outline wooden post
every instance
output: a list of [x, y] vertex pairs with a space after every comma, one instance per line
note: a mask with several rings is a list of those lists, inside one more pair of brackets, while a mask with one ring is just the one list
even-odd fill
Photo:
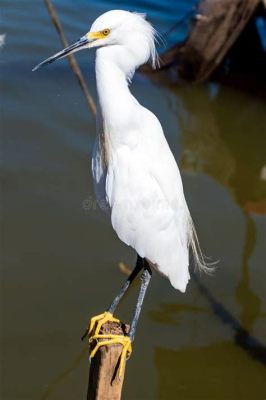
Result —
[[197, 81], [203, 81], [209, 76], [220, 63], [243, 29], [253, 14], [260, 1], [258, 0], [202, 0], [199, 2], [198, 13], [196, 16], [194, 25], [185, 44], [180, 50], [180, 58], [182, 61], [182, 65], [179, 70], [180, 75], [186, 79]]
[[[182, 43], [177, 44], [160, 56], [161, 66], [161, 70], [171, 66], [178, 73], [178, 77], [185, 81], [196, 82], [204, 81], [217, 68], [252, 16], [261, 0], [200, 0], [198, 4], [197, 11], [187, 39]], [[146, 66], [143, 70], [150, 71]]]
[[[89, 380], [87, 396], [87, 400], [120, 400], [121, 398], [122, 388], [124, 379], [125, 367], [122, 372], [122, 377], [118, 378], [118, 372], [120, 357], [122, 349], [122, 345], [118, 344], [114, 344], [100, 347], [91, 362], [89, 376]], [[107, 322], [101, 327], [100, 334], [106, 335], [110, 334], [117, 335], [126, 335], [129, 330], [129, 326], [122, 323], [111, 322]], [[91, 344], [92, 348], [96, 345], [96, 341]]]

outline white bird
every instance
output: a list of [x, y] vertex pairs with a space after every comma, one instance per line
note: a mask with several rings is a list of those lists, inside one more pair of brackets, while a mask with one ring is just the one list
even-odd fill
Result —
[[99, 203], [108, 209], [113, 227], [119, 238], [125, 243], [135, 249], [138, 255], [138, 261], [135, 269], [106, 313], [95, 319], [99, 322], [102, 317], [101, 322], [111, 318], [114, 310], [132, 281], [141, 269], [144, 268], [139, 298], [129, 334], [129, 339], [133, 340], [142, 302], [151, 276], [151, 266], [168, 278], [173, 286], [184, 293], [190, 277], [189, 270], [189, 249], [191, 249], [199, 269], [206, 271], [207, 267], [202, 256], [193, 224], [184, 195], [180, 173], [177, 164], [165, 138], [160, 122], [152, 112], [142, 106], [130, 92], [129, 85], [136, 69], [150, 60], [154, 68], [158, 59], [155, 46], [156, 32], [144, 15], [120, 10], [114, 10], [105, 13], [95, 20], [89, 32], [77, 42], [39, 64], [34, 70], [57, 59], [84, 48], [96, 48], [96, 76], [98, 99], [97, 136], [92, 163], [92, 169], [96, 193]]

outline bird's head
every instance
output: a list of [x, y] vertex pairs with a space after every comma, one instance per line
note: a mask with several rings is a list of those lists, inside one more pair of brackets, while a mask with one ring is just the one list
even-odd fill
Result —
[[135, 68], [145, 63], [150, 59], [154, 68], [156, 67], [157, 55], [155, 46], [156, 32], [150, 23], [145, 19], [145, 15], [121, 10], [113, 10], [103, 14], [94, 21], [89, 32], [82, 37], [75, 43], [45, 60], [36, 66], [33, 71], [54, 61], [77, 51], [88, 48], [99, 48], [115, 46], [119, 53], [119, 49], [124, 50], [120, 53], [132, 60]]

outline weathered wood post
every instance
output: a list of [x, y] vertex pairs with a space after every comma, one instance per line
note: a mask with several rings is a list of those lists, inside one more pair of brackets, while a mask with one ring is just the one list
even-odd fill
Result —
[[[122, 391], [125, 369], [125, 365], [123, 366], [121, 371], [119, 371], [120, 363], [120, 358], [122, 350], [122, 345], [118, 344], [112, 344], [100, 347], [94, 357], [92, 358], [90, 367], [88, 388], [87, 395], [87, 400], [120, 400]], [[101, 327], [100, 334], [105, 335], [121, 335], [126, 337], [126, 335], [129, 329], [128, 325], [124, 325], [123, 323], [107, 322]], [[91, 343], [92, 350], [96, 346], [97, 342], [96, 340]], [[97, 339], [101, 341], [105, 339]]]
[[[161, 69], [172, 67], [177, 73], [179, 79], [191, 82], [200, 82], [206, 80], [221, 62], [244, 28], [254, 13], [261, 0], [199, 0], [197, 7], [188, 36], [184, 42], [178, 43], [164, 53], [160, 55]], [[151, 69], [146, 66], [141, 70], [149, 72]], [[266, 0], [263, 0], [265, 4]]]

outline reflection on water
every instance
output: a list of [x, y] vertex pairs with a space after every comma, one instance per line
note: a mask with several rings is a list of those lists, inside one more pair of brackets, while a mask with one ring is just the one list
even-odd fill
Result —
[[[31, 67], [61, 47], [42, 2], [4, 1], [4, 17], [1, 32], [6, 32], [6, 44], [1, 51], [1, 83], [3, 102], [2, 112], [4, 189], [3, 208], [3, 260], [1, 271], [3, 278], [4, 313], [2, 317], [3, 369], [3, 400], [69, 399], [85, 397], [88, 374], [88, 358], [80, 338], [90, 316], [102, 311], [110, 301], [124, 279], [116, 267], [120, 260], [133, 264], [136, 255], [117, 239], [105, 217], [94, 207], [87, 207], [88, 199], [93, 199], [89, 160], [94, 139], [95, 121], [88, 113], [83, 96], [66, 61], [33, 75]], [[265, 235], [266, 229], [266, 169], [265, 101], [214, 84], [195, 87], [165, 87], [142, 75], [136, 75], [132, 89], [137, 98], [158, 115], [182, 172], [186, 196], [193, 216], [204, 252], [215, 260], [221, 260], [213, 277], [193, 277], [185, 296], [172, 289], [167, 281], [155, 274], [146, 300], [137, 335], [133, 355], [128, 365], [124, 393], [125, 399], [239, 399], [264, 398], [266, 391], [265, 367], [266, 323]], [[85, 32], [93, 19], [106, 9], [122, 7], [119, 2], [100, 2], [91, 4], [83, 0], [77, 2], [54, 0], [70, 43]], [[147, 12], [161, 33], [174, 24], [176, 17], [188, 11], [192, 2], [153, 2], [147, 0], [129, 4], [129, 8]], [[94, 96], [93, 54], [83, 53], [77, 57]], [[135, 300], [136, 288], [132, 289], [119, 311], [121, 318], [129, 322]]]
[[[180, 398], [185, 400], [198, 399], [207, 400], [241, 399], [264, 398], [265, 394], [265, 367], [256, 364], [256, 362], [246, 362], [246, 355], [239, 350], [230, 342], [218, 342], [203, 348], [193, 347], [183, 348], [179, 350], [171, 350], [160, 348], [155, 348], [155, 362], [160, 372], [158, 386], [158, 399]], [[226, 365], [226, 368], [221, 369], [219, 365]]]
[[253, 326], [256, 320], [260, 313], [261, 307], [261, 301], [257, 295], [253, 292], [251, 287], [250, 280], [249, 265], [248, 263], [254, 249], [256, 242], [256, 228], [254, 222], [251, 217], [247, 214], [245, 214], [247, 224], [245, 245], [243, 250], [242, 265], [242, 274], [237, 287], [236, 288], [236, 299], [241, 307], [240, 316], [240, 320], [243, 326], [245, 326], [248, 331], [252, 333]]
[[[183, 170], [195, 173], [202, 171], [212, 177], [228, 189], [234, 201], [241, 207], [246, 224], [246, 232], [243, 250], [241, 276], [236, 291], [236, 299], [241, 308], [240, 317], [242, 324], [248, 331], [252, 331], [253, 325], [259, 314], [261, 301], [251, 288], [248, 262], [256, 245], [256, 227], [251, 215], [250, 207], [266, 199], [266, 181], [261, 178], [261, 173], [266, 161], [265, 152], [260, 149], [266, 149], [265, 135], [262, 134], [264, 127], [259, 121], [254, 129], [254, 118], [257, 113], [257, 108], [253, 104], [253, 99], [245, 98], [245, 102], [238, 102], [237, 111], [232, 100], [225, 119], [224, 115], [217, 106], [223, 96], [223, 88], [216, 87], [214, 97], [211, 85], [208, 92], [203, 90], [191, 103], [191, 97], [182, 99], [184, 108], [180, 108], [180, 121], [182, 125], [184, 149], [181, 164]], [[261, 210], [261, 215], [266, 213], [266, 208]], [[190, 115], [194, 116], [187, 121]], [[229, 137], [230, 131], [233, 138]], [[185, 117], [183, 112], [185, 107]]]
[[[178, 114], [182, 132], [182, 140], [184, 148], [181, 164], [183, 170], [196, 173], [202, 171], [212, 177], [228, 189], [237, 203], [244, 208], [248, 202], [265, 200], [266, 188], [266, 181], [261, 176], [261, 172], [266, 162], [266, 157], [262, 149], [266, 148], [266, 141], [264, 133], [264, 118], [257, 119], [258, 115], [262, 114], [265, 107], [264, 102], [255, 102], [254, 98], [246, 96], [235, 96], [234, 92], [222, 87], [217, 87], [214, 96], [211, 84], [209, 87], [183, 90]], [[229, 104], [225, 111], [223, 104]]]
[[48, 384], [46, 389], [41, 397], [41, 400], [45, 400], [51, 398], [51, 397], [54, 393], [59, 385], [64, 383], [65, 380], [68, 376], [70, 374], [77, 368], [84, 357], [88, 355], [89, 349], [85, 348], [80, 353], [73, 361], [73, 362], [64, 369], [53, 381]]
[[[222, 323], [229, 324], [233, 330], [234, 342], [251, 357], [246, 369], [255, 368], [258, 388], [256, 395], [265, 396], [265, 375], [266, 355], [265, 336], [263, 337], [264, 343], [254, 337], [254, 325], [261, 317], [265, 320], [265, 311], [262, 313], [262, 300], [253, 289], [250, 280], [250, 261], [257, 242], [256, 225], [252, 216], [252, 212], [262, 215], [266, 215], [266, 182], [261, 172], [265, 167], [266, 158], [265, 154], [266, 142], [263, 133], [265, 120], [254, 123], [260, 107], [265, 107], [265, 103], [254, 106], [254, 98], [232, 98], [224, 104], [230, 104], [230, 108], [225, 113], [224, 106], [221, 107], [224, 97], [233, 94], [216, 84], [203, 87], [190, 89], [180, 88], [177, 92], [179, 97], [178, 106], [178, 121], [182, 134], [181, 139], [184, 147], [180, 164], [182, 171], [195, 175], [202, 172], [213, 178], [228, 190], [233, 199], [242, 211], [246, 226], [241, 260], [239, 281], [235, 289], [235, 297], [239, 307], [239, 322], [211, 293], [193, 273], [198, 288]], [[174, 391], [181, 398], [187, 399], [194, 398], [252, 398], [255, 385], [243, 387], [244, 374], [248, 371], [240, 369], [238, 378], [230, 369], [223, 370], [224, 376], [217, 375], [216, 364], [224, 351], [238, 352], [232, 345], [221, 343], [204, 348], [204, 353], [195, 348], [173, 352], [166, 351], [162, 348], [157, 348], [156, 357], [158, 368], [163, 359], [168, 365], [167, 371], [160, 374], [160, 398], [168, 398]], [[179, 313], [189, 313], [195, 314], [204, 312], [201, 307], [165, 304], [159, 312], [152, 312], [151, 317], [160, 322], [169, 324], [178, 323]], [[204, 381], [196, 396], [190, 378], [186, 382], [186, 374], [183, 374], [184, 367], [190, 369], [190, 377], [197, 375], [197, 380]], [[252, 366], [253, 360], [261, 361], [263, 367]], [[227, 394], [223, 387], [225, 381], [230, 389]], [[175, 370], [182, 372], [175, 378]], [[193, 357], [193, 367], [188, 361]], [[246, 360], [243, 352], [242, 358]]]

